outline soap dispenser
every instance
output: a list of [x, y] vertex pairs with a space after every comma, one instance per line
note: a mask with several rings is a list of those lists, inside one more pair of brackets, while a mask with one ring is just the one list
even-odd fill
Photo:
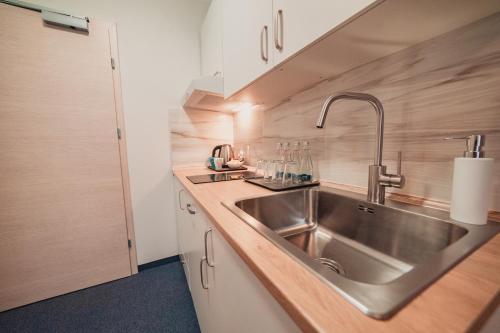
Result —
[[472, 135], [464, 137], [445, 138], [448, 139], [466, 139], [466, 149], [462, 157], [455, 158], [454, 163], [452, 191], [450, 210], [450, 217], [455, 220], [466, 223], [475, 224], [487, 224], [488, 213], [492, 192], [493, 158], [486, 158], [482, 149], [485, 142], [485, 135]]

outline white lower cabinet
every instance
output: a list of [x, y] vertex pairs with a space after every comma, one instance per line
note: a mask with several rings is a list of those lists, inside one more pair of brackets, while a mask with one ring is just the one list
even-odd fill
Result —
[[210, 332], [289, 332], [301, 332], [284, 310], [262, 284], [248, 267], [217, 230], [213, 228], [212, 235], [212, 244], [215, 267], [211, 268], [212, 273], [208, 276], [213, 279], [209, 282], [209, 296], [211, 315], [212, 319]]
[[176, 212], [177, 235], [178, 243], [178, 250], [181, 262], [183, 266], [188, 284], [190, 289], [191, 287], [189, 282], [190, 280], [189, 265], [189, 259], [187, 250], [188, 246], [186, 237], [187, 235], [187, 229], [189, 225], [188, 221], [189, 217], [187, 212], [186, 207], [187, 194], [180, 184], [176, 178], [174, 181]]
[[243, 333], [258, 332], [287, 333], [300, 332], [300, 330], [288, 315], [243, 261], [211, 223], [203, 211], [198, 206], [176, 178], [176, 195], [180, 200], [176, 210], [180, 255], [185, 258], [186, 264], [184, 265], [201, 330], [204, 333], [231, 333], [236, 332]]

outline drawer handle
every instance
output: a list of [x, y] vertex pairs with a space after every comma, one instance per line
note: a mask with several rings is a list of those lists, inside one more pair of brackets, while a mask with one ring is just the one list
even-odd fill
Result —
[[208, 282], [205, 286], [205, 284], [203, 270], [203, 265], [205, 261], [208, 264], [206, 257], [203, 257], [200, 261], [200, 274], [201, 284], [203, 288], [204, 289], [208, 290], [209, 288]]
[[193, 215], [196, 214], [196, 211], [192, 205], [188, 203], [186, 206], [189, 213]]

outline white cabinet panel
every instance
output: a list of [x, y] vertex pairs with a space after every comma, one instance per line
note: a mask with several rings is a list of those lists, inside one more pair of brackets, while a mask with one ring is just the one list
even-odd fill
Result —
[[[376, 0], [351, 0], [347, 1], [317, 0], [312, 1], [290, 0], [273, 0], [273, 20], [276, 32], [273, 36], [274, 63], [278, 64], [328, 32], [374, 2]], [[281, 44], [282, 50], [276, 47], [276, 43]]]
[[186, 207], [187, 194], [183, 188], [178, 180], [174, 178], [174, 188], [175, 206], [176, 224], [178, 244], [178, 252], [182, 262], [188, 284], [189, 285], [190, 276], [188, 262], [189, 260], [186, 249], [188, 240], [186, 238], [187, 234], [186, 230], [188, 226], [187, 222], [189, 218], [187, 214]]
[[[224, 81], [224, 96], [228, 97], [254, 80], [271, 68], [273, 63], [272, 52], [272, 0], [223, 0], [223, 47]], [[262, 59], [261, 50], [267, 58], [267, 61]], [[267, 27], [267, 35], [264, 28]]]
[[[266, 72], [326, 34], [377, 1], [378, 0], [352, 0], [348, 1], [318, 0], [311, 1], [293, 0], [218, 0], [223, 1], [222, 16], [223, 31], [222, 35], [224, 80], [224, 96], [228, 98], [251, 83]], [[268, 27], [266, 31], [262, 31], [264, 27]], [[267, 60], [262, 59], [263, 54]]]
[[213, 76], [217, 72], [223, 73], [222, 32], [223, 34], [222, 19], [222, 0], [212, 0], [208, 11], [200, 31], [201, 51], [201, 68], [202, 76]]
[[213, 230], [212, 234], [214, 258], [213, 279], [210, 283], [210, 303], [212, 323], [210, 332], [231, 332], [248, 333], [261, 332], [286, 333], [301, 332], [288, 315], [237, 254], [223, 238], [217, 230]]
[[[200, 327], [203, 332], [210, 332], [210, 312], [208, 300], [208, 294], [209, 290], [203, 287], [208, 285], [208, 269], [206, 263], [201, 262], [205, 256], [204, 235], [207, 229], [207, 224], [206, 219], [201, 211], [190, 197], [186, 208], [189, 215], [188, 227], [185, 234], [189, 244], [188, 254], [189, 258], [190, 285], [191, 292]], [[202, 283], [202, 273], [204, 282]]]

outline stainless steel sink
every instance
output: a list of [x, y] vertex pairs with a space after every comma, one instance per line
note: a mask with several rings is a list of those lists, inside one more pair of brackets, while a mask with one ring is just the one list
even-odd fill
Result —
[[222, 203], [236, 215], [319, 276], [367, 315], [381, 319], [388, 318], [409, 301], [420, 291], [497, 233], [500, 229], [497, 223], [491, 222], [483, 226], [469, 225], [449, 220], [447, 212], [389, 201], [384, 205], [368, 203], [363, 196], [329, 188], [318, 188], [292, 191], [273, 195], [249, 198], [233, 202]]

